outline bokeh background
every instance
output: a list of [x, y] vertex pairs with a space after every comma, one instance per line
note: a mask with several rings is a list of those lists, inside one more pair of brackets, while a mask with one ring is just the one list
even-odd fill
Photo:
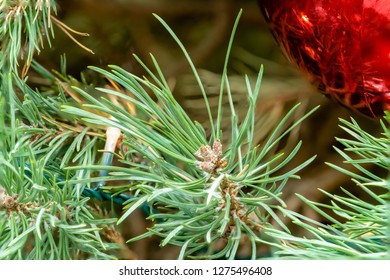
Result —
[[[339, 146], [334, 137], [348, 137], [339, 126], [338, 118], [355, 118], [366, 131], [376, 134], [374, 121], [355, 114], [332, 102], [317, 92], [315, 88], [282, 54], [268, 30], [255, 0], [75, 0], [59, 0], [58, 18], [67, 25], [79, 31], [89, 33], [90, 37], [76, 37], [80, 42], [93, 50], [95, 54], [90, 54], [75, 44], [60, 30], [56, 29], [56, 38], [52, 43], [52, 49], [47, 48], [37, 57], [39, 62], [51, 69], [60, 69], [60, 55], [65, 54], [67, 59], [67, 72], [78, 79], [81, 71], [88, 74], [87, 66], [92, 65], [104, 67], [109, 64], [116, 64], [138, 75], [145, 74], [132, 56], [134, 52], [146, 63], [150, 63], [149, 52], [156, 57], [174, 91], [175, 96], [193, 119], [208, 127], [207, 118], [200, 91], [181, 52], [168, 33], [152, 15], [153, 12], [163, 18], [176, 33], [186, 47], [199, 71], [210, 96], [210, 101], [216, 108], [222, 70], [228, 42], [235, 18], [242, 7], [243, 13], [236, 35], [228, 68], [228, 72], [235, 101], [239, 115], [246, 113], [246, 89], [244, 75], [255, 78], [262, 64], [265, 68], [260, 98], [257, 110], [258, 115], [257, 122], [259, 128], [256, 135], [260, 145], [267, 135], [289, 109], [299, 101], [302, 105], [294, 117], [298, 118], [317, 105], [322, 105], [318, 111], [291, 133], [281, 149], [287, 149], [300, 139], [303, 139], [303, 147], [298, 156], [291, 164], [295, 166], [313, 155], [317, 155], [316, 161], [301, 173], [302, 180], [290, 181], [284, 191], [285, 200], [289, 208], [321, 221], [326, 222], [298, 200], [294, 194], [298, 193], [312, 200], [328, 202], [318, 188], [338, 193], [340, 185], [356, 193], [349, 178], [327, 166], [325, 161], [349, 168], [343, 164], [342, 159], [334, 150], [332, 146]], [[123, 258], [153, 259], [176, 259], [178, 249], [171, 246], [159, 248], [160, 240], [152, 238], [129, 244], [124, 251]], [[124, 241], [144, 232], [148, 225], [141, 212], [131, 216], [121, 227], [119, 239]], [[229, 116], [225, 115], [224, 129], [229, 132]], [[227, 132], [222, 143], [230, 141]], [[245, 258], [245, 245], [241, 256]], [[295, 234], [301, 234], [298, 228]]]

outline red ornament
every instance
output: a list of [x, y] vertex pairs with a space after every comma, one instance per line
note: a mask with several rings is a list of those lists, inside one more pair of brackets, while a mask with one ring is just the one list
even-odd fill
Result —
[[318, 87], [321, 92], [349, 108], [369, 116], [374, 117], [383, 115], [385, 110], [390, 110], [390, 0], [259, 0], [259, 4], [266, 20], [273, 34], [287, 57], [293, 61], [310, 76], [313, 81], [318, 83]]

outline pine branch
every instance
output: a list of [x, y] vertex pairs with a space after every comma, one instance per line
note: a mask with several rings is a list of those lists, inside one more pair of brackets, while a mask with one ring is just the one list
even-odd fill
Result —
[[18, 71], [19, 59], [25, 60], [22, 73], [24, 77], [32, 61], [34, 52], [40, 52], [43, 47], [44, 40], [51, 44], [50, 37], [54, 37], [51, 18], [51, 14], [57, 12], [57, 7], [54, 0], [18, 1], [3, 0], [0, 6], [0, 38], [1, 45], [0, 52], [0, 68], [4, 72], [5, 68], [16, 73]]
[[[269, 234], [275, 234], [280, 238], [285, 240], [285, 244], [278, 253], [282, 256], [298, 258], [324, 259], [345, 258], [376, 259], [389, 259], [388, 242], [390, 236], [388, 214], [390, 208], [389, 199], [390, 186], [389, 180], [371, 172], [364, 166], [368, 164], [373, 165], [387, 173], [390, 169], [389, 153], [390, 141], [388, 126], [389, 120], [388, 117], [380, 123], [383, 129], [382, 137], [375, 137], [362, 130], [355, 120], [348, 121], [341, 119], [341, 128], [349, 133], [353, 139], [337, 139], [346, 148], [342, 149], [335, 148], [348, 164], [352, 164], [361, 174], [355, 173], [329, 163], [329, 165], [351, 177], [352, 180], [365, 194], [373, 199], [374, 203], [368, 202], [343, 188], [344, 196], [337, 195], [322, 191], [327, 196], [331, 199], [331, 204], [327, 205], [312, 201], [298, 195], [305, 203], [330, 222], [332, 224], [323, 224], [288, 210], [279, 209], [295, 223], [310, 233], [310, 238], [304, 238], [296, 237], [274, 229], [270, 229]], [[328, 214], [329, 209], [334, 215]], [[342, 222], [342, 218], [347, 221]]]
[[86, 258], [111, 259], [116, 257], [113, 249], [117, 250], [118, 246], [110, 243], [100, 235], [103, 229], [108, 229], [116, 220], [108, 216], [100, 207], [90, 203], [88, 198], [83, 196], [85, 190], [89, 189], [89, 184], [78, 183], [70, 185], [69, 180], [77, 178], [88, 178], [93, 175], [87, 170], [81, 170], [71, 174], [62, 167], [74, 164], [91, 164], [97, 161], [98, 149], [101, 136], [91, 133], [89, 128], [76, 129], [69, 125], [59, 125], [58, 120], [65, 117], [68, 121], [74, 119], [61, 113], [59, 109], [62, 104], [69, 102], [69, 97], [59, 93], [45, 95], [54, 91], [42, 92], [35, 91], [12, 74], [3, 75], [0, 99], [1, 114], [0, 123], [0, 211], [1, 218], [0, 231], [0, 259], [65, 259]]
[[[158, 76], [140, 62], [153, 81], [140, 78], [116, 66], [111, 66], [111, 71], [92, 68], [122, 88], [122, 92], [117, 90], [102, 88], [97, 89], [112, 98], [94, 98], [87, 92], [79, 88], [73, 88], [90, 104], [84, 104], [84, 109], [65, 105], [63, 111], [69, 114], [81, 117], [85, 122], [104, 127], [115, 127], [121, 130], [123, 134], [121, 157], [119, 160], [122, 166], [111, 166], [109, 176], [103, 179], [107, 181], [125, 181], [129, 183], [116, 187], [111, 185], [110, 190], [116, 193], [131, 191], [135, 194], [125, 205], [125, 211], [118, 221], [118, 224], [128, 217], [142, 204], [148, 203], [159, 211], [151, 214], [148, 219], [156, 221], [148, 233], [130, 241], [156, 234], [162, 238], [162, 246], [169, 244], [181, 246], [180, 258], [235, 258], [240, 243], [245, 236], [251, 240], [252, 258], [256, 258], [257, 248], [270, 242], [261, 235], [264, 229], [270, 227], [269, 221], [272, 217], [284, 228], [288, 230], [275, 213], [276, 203], [285, 206], [280, 197], [281, 191], [289, 179], [298, 178], [297, 173], [315, 158], [311, 158], [286, 173], [278, 173], [297, 153], [301, 145], [300, 142], [288, 156], [282, 153], [273, 154], [273, 148], [297, 125], [311, 114], [315, 109], [289, 127], [285, 128], [288, 119], [299, 106], [294, 107], [279, 124], [270, 136], [267, 143], [262, 147], [258, 147], [253, 143], [255, 107], [259, 93], [262, 75], [262, 68], [253, 87], [247, 78], [249, 111], [243, 121], [238, 120], [236, 115], [232, 113], [232, 128], [231, 143], [222, 144], [215, 136], [222, 136], [222, 132], [212, 134], [209, 141], [203, 129], [190, 119], [174, 98], [158, 64], [152, 56]], [[118, 102], [112, 103], [113, 96], [134, 104], [137, 115], [132, 115]], [[97, 165], [85, 165], [66, 168], [71, 172], [83, 170], [95, 171], [105, 167]], [[226, 87], [227, 99], [232, 100], [225, 69], [222, 80]], [[101, 177], [77, 181], [88, 183], [99, 181]], [[193, 67], [194, 73], [201, 85], [201, 80]], [[221, 127], [219, 117], [214, 127]], [[150, 96], [151, 92], [158, 101], [158, 105]], [[90, 110], [112, 116], [106, 117]], [[123, 91], [132, 93], [133, 97], [123, 93]], [[142, 162], [134, 161], [134, 158], [142, 159]], [[171, 34], [172, 30], [165, 24]], [[233, 103], [230, 109], [234, 112]], [[218, 248], [222, 242], [222, 248]]]
[[[274, 256], [290, 258], [388, 258], [389, 222], [389, 181], [368, 169], [366, 164], [375, 165], [378, 169], [389, 170], [389, 130], [386, 122], [382, 122], [383, 137], [375, 137], [363, 131], [355, 121], [341, 120], [342, 128], [355, 139], [337, 139], [346, 148], [336, 149], [348, 164], [352, 164], [359, 172], [352, 172], [335, 165], [328, 164], [349, 176], [375, 203], [369, 203], [345, 190], [343, 196], [322, 191], [333, 201], [329, 205], [300, 198], [331, 223], [324, 224], [287, 209], [280, 195], [290, 179], [299, 179], [299, 172], [313, 161], [314, 156], [293, 167], [287, 166], [298, 154], [303, 143], [299, 142], [291, 149], [283, 149], [283, 140], [313, 112], [315, 108], [293, 123], [291, 119], [301, 105], [294, 106], [276, 126], [262, 145], [255, 142], [257, 130], [268, 131], [256, 122], [256, 107], [259, 97], [263, 71], [262, 66], [253, 84], [248, 76], [243, 78], [247, 93], [247, 112], [242, 120], [238, 117], [227, 71], [229, 57], [239, 17], [235, 23], [222, 72], [217, 115], [213, 117], [206, 89], [183, 44], [163, 20], [156, 17], [176, 41], [188, 62], [204, 99], [211, 128], [210, 132], [189, 117], [174, 97], [157, 60], [151, 55], [152, 70], [135, 55], [148, 77], [140, 77], [114, 65], [107, 70], [90, 67], [109, 81], [109, 85], [95, 88], [84, 80], [78, 81], [66, 74], [66, 62], [63, 57], [61, 72], [51, 73], [33, 60], [33, 54], [43, 47], [43, 34], [53, 34], [52, 22], [74, 39], [71, 33], [79, 34], [52, 17], [52, 12], [56, 13], [55, 1], [32, 1], [3, 1], [0, 5], [0, 72], [0, 259], [81, 259], [90, 258], [109, 259], [117, 257], [123, 242], [121, 238], [115, 238], [115, 223], [121, 223], [137, 209], [142, 208], [153, 223], [146, 232], [129, 240], [133, 241], [152, 236], [161, 237], [161, 247], [169, 244], [182, 247], [178, 258], [238, 259], [244, 243], [249, 245], [250, 259], [260, 258], [259, 252], [266, 247]], [[307, 238], [294, 236], [279, 216], [279, 211], [308, 232]], [[121, 204], [124, 211], [118, 219], [98, 200]], [[229, 104], [230, 124], [228, 137], [221, 124], [224, 101]], [[46, 82], [32, 89], [32, 78], [24, 77], [29, 66]], [[18, 65], [22, 58], [26, 62], [21, 76]], [[280, 229], [273, 228], [271, 221], [276, 222]]]

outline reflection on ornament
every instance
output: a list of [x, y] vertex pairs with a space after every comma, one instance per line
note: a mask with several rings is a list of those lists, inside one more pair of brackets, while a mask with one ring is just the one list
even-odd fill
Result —
[[369, 116], [373, 117], [382, 116], [385, 110], [390, 110], [390, 0], [259, 0], [259, 4], [266, 20], [274, 36], [288, 58], [309, 74], [310, 78], [316, 83], [321, 92], [349, 108]]

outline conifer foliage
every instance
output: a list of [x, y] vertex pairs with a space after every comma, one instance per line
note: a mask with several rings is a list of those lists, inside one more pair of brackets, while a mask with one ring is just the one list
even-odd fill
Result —
[[[280, 195], [289, 181], [299, 179], [298, 173], [315, 159], [314, 155], [294, 165], [290, 164], [305, 143], [297, 142], [292, 148], [284, 149], [285, 138], [317, 109], [311, 109], [298, 120], [290, 121], [301, 104], [294, 106], [271, 131], [264, 143], [259, 144], [253, 141], [260, 126], [256, 123], [256, 105], [261, 93], [262, 65], [256, 78], [241, 77], [246, 87], [247, 114], [240, 120], [236, 111], [227, 71], [229, 58], [240, 15], [234, 24], [221, 77], [218, 111], [212, 112], [206, 88], [184, 45], [162, 18], [154, 16], [167, 31], [166, 35], [173, 38], [190, 66], [205, 105], [204, 111], [209, 120], [209, 130], [192, 120], [174, 97], [169, 83], [154, 56], [150, 56], [151, 68], [135, 56], [145, 75], [141, 77], [114, 65], [106, 69], [89, 67], [108, 84], [91, 84], [82, 77], [79, 81], [66, 74], [66, 56], [61, 57], [61, 69], [50, 71], [33, 59], [35, 55], [51, 46], [55, 38], [54, 25], [83, 48], [90, 51], [75, 39], [74, 35], [87, 35], [75, 31], [57, 19], [57, 3], [53, 0], [0, 0], [0, 259], [113, 259], [126, 257], [126, 247], [117, 227], [126, 219], [131, 219], [135, 209], [142, 209], [150, 225], [143, 234], [124, 241], [131, 242], [152, 236], [160, 240], [160, 246], [173, 245], [181, 248], [177, 258], [237, 259], [242, 248], [249, 248], [244, 258], [258, 259], [265, 256], [275, 258], [389, 258], [388, 244], [390, 229], [389, 179], [377, 175], [364, 166], [373, 165], [387, 173], [390, 167], [388, 117], [381, 121], [382, 135], [378, 137], [365, 132], [355, 120], [340, 120], [341, 127], [350, 135], [351, 139], [337, 139], [344, 147], [336, 149], [345, 162], [356, 167], [356, 173], [329, 163], [334, 168], [346, 174], [372, 200], [368, 202], [345, 190], [343, 196], [324, 192], [331, 199], [331, 204], [322, 204], [297, 195], [330, 223], [322, 223], [290, 210]], [[229, 103], [230, 131], [222, 130], [223, 100]], [[290, 229], [285, 217], [305, 230], [305, 236], [296, 236]], [[118, 215], [114, 205], [123, 209]]]

